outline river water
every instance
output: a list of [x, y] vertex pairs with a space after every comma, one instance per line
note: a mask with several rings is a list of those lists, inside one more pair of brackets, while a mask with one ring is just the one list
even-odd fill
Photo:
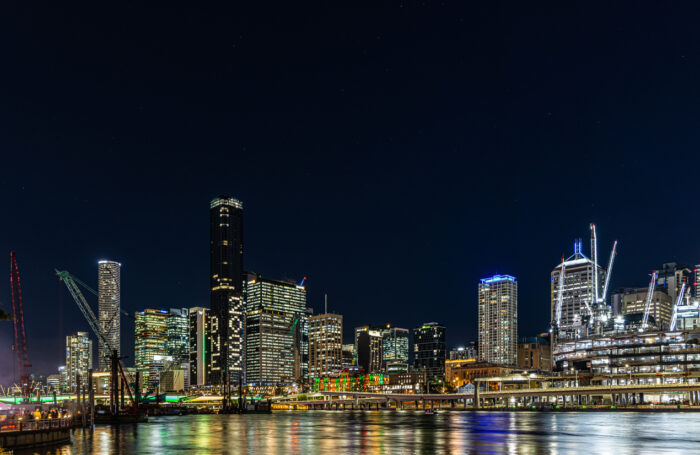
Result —
[[245, 415], [199, 415], [172, 417], [153, 417], [145, 424], [114, 426], [97, 426], [94, 433], [76, 429], [72, 444], [28, 451], [16, 451], [15, 455], [36, 454], [48, 455], [91, 454], [196, 454], [240, 453], [281, 454], [291, 453], [336, 455], [343, 454], [425, 453], [510, 454], [621, 454], [700, 453], [700, 413], [567, 412], [557, 413], [527, 412], [442, 412], [434, 416], [427, 416], [415, 411], [283, 411], [270, 414]]

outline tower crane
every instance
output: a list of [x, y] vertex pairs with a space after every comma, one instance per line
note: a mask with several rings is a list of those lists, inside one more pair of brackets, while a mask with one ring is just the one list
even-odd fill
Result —
[[677, 321], [678, 308], [682, 303], [685, 295], [686, 287], [686, 282], [684, 281], [674, 306], [672, 318], [671, 317], [670, 329], [671, 331], [675, 330], [676, 325]]
[[649, 285], [648, 292], [645, 305], [645, 309], [643, 317], [642, 326], [639, 331], [645, 331], [648, 325], [648, 320], [651, 307], [651, 303], [658, 275], [658, 271], [654, 270], [651, 276], [650, 284]]
[[22, 296], [19, 271], [16, 259], [15, 252], [10, 252], [10, 284], [13, 316], [14, 332], [14, 341], [13, 350], [15, 351], [19, 377], [19, 385], [23, 399], [28, 399], [31, 393], [32, 387], [31, 378], [29, 372], [30, 365], [28, 359], [28, 355], [26, 334], [24, 321], [23, 310]]
[[604, 284], [601, 300], [605, 304], [609, 288], [609, 284], [615, 257], [617, 253], [616, 249], [618, 241], [615, 239], [613, 246], [610, 256]]
[[557, 331], [561, 323], [561, 318], [563, 299], [563, 291], [565, 276], [565, 264], [564, 255], [562, 255], [561, 268], [558, 283], [558, 290], [556, 307], [555, 312], [555, 324]]
[[131, 411], [137, 414], [137, 405], [123, 370], [119, 355], [114, 347], [110, 345], [107, 337], [101, 328], [95, 315], [84, 296], [77, 285], [79, 284], [96, 295], [94, 290], [68, 272], [55, 270], [58, 277], [65, 285], [98, 339], [99, 343], [108, 349], [110, 353], [111, 367], [111, 412], [114, 417], [119, 416], [119, 394], [118, 383], [121, 378], [123, 386], [127, 391], [133, 407]]

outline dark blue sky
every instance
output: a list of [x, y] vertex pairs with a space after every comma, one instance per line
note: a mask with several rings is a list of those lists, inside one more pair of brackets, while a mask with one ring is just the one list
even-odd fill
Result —
[[[329, 294], [329, 309], [344, 314], [346, 339], [355, 325], [387, 322], [411, 328], [427, 320], [446, 324], [449, 346], [476, 338], [477, 280], [494, 273], [514, 274], [519, 280], [520, 335], [527, 336], [547, 329], [549, 321], [549, 273], [577, 237], [588, 238], [588, 222], [597, 222], [603, 261], [615, 237], [621, 242], [612, 285], [646, 285], [648, 271], [666, 261], [700, 262], [697, 201], [700, 139], [700, 37], [697, 5], [692, 2], [587, 2], [579, 5], [494, 2], [406, 2], [367, 7], [330, 4], [314, 7], [293, 4], [215, 7], [173, 1], [149, 8], [137, 3], [99, 4], [72, 10], [63, 5], [28, 6], [24, 1], [1, 6], [0, 199], [3, 207], [0, 274], [9, 275], [9, 251], [16, 250], [22, 277], [30, 360], [39, 372], [50, 373], [64, 361], [64, 335], [88, 327], [52, 269], [65, 268], [94, 286], [98, 258], [122, 261], [122, 305], [130, 311], [153, 307], [208, 305], [208, 200], [227, 193], [245, 202], [245, 267], [272, 278], [308, 278], [309, 305], [321, 311], [324, 291]], [[0, 330], [0, 383], [12, 369], [10, 324]], [[133, 323], [123, 320], [123, 349], [132, 356]], [[9, 310], [8, 284], [0, 299]]]

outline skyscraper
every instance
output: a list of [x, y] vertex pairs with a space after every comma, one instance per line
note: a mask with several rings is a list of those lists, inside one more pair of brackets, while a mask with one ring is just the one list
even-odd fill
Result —
[[76, 375], [79, 374], [81, 383], [84, 387], [88, 382], [87, 374], [89, 369], [93, 368], [93, 345], [89, 337], [87, 332], [77, 332], [74, 334], [66, 336], [66, 373], [68, 377], [68, 388], [70, 392], [75, 392], [77, 388]]
[[[121, 264], [117, 262], [108, 260], [100, 260], [98, 263], [98, 317], [100, 329], [104, 334], [111, 348], [116, 350], [120, 355], [120, 272]], [[108, 357], [111, 353], [108, 348], [100, 342], [98, 344], [98, 369], [105, 371], [110, 369], [110, 363]]]
[[303, 343], [306, 331], [307, 316], [306, 311], [306, 291], [304, 287], [293, 282], [264, 279], [260, 275], [248, 274], [245, 296], [246, 307], [245, 342], [246, 381], [248, 385], [287, 385], [305, 382], [308, 366], [308, 353], [304, 349], [307, 344]]
[[208, 375], [206, 362], [209, 357], [207, 353], [208, 346], [207, 339], [207, 331], [208, 309], [201, 307], [194, 307], [189, 309], [189, 345], [190, 349], [189, 353], [190, 375], [190, 386], [204, 386], [207, 382]]
[[225, 384], [227, 378], [236, 383], [243, 370], [243, 322], [244, 316], [243, 293], [243, 205], [239, 200], [226, 196], [219, 196], [210, 202], [210, 284], [211, 314], [217, 319], [213, 325], [216, 331], [211, 333], [213, 354], [211, 359], [214, 364], [211, 372], [213, 384]]
[[151, 371], [154, 366], [154, 362], [163, 362], [163, 357], [167, 356], [168, 326], [168, 310], [147, 309], [135, 313], [135, 368], [142, 373], [143, 384], [148, 384], [149, 380], [154, 378], [149, 378]]
[[382, 368], [382, 357], [383, 339], [381, 329], [367, 326], [355, 327], [355, 350], [357, 357], [357, 366], [364, 369], [369, 373], [381, 372]]
[[174, 362], [179, 365], [189, 362], [189, 310], [186, 308], [170, 308], [168, 316], [167, 341], [167, 355], [172, 357]]
[[404, 372], [408, 371], [409, 353], [409, 333], [408, 329], [392, 327], [388, 324], [382, 331], [383, 340], [382, 353], [382, 369], [387, 372]]
[[494, 364], [515, 365], [517, 361], [517, 283], [516, 278], [508, 275], [496, 275], [480, 280], [478, 292], [479, 309], [478, 307], [479, 335], [478, 347], [480, 360]]
[[[588, 309], [593, 301], [594, 286], [593, 261], [583, 255], [580, 240], [576, 240], [574, 244], [574, 254], [564, 261], [565, 272], [562, 296], [561, 317], [556, 338], [559, 340], [580, 338], [588, 335], [588, 319], [590, 315]], [[562, 266], [560, 262], [553, 270], [550, 277], [551, 305], [551, 320], [556, 321], [556, 311], [559, 287], [559, 277]], [[603, 283], [605, 279], [605, 270], [598, 264], [598, 283]]]
[[309, 351], [309, 380], [331, 376], [338, 376], [343, 368], [343, 346], [342, 341], [343, 319], [342, 315], [329, 313], [311, 316], [308, 323]]
[[446, 354], [445, 333], [445, 327], [435, 322], [429, 322], [413, 329], [414, 341], [414, 366], [415, 370], [426, 373], [427, 381], [444, 380]]

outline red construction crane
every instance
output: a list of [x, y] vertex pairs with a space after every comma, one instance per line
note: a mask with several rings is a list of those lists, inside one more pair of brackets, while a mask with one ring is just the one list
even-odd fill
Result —
[[10, 281], [12, 305], [14, 325], [14, 344], [13, 348], [17, 358], [19, 381], [23, 397], [28, 398], [30, 395], [32, 387], [29, 374], [29, 369], [31, 365], [28, 360], [28, 353], [26, 339], [26, 334], [24, 322], [22, 298], [20, 279], [15, 253], [11, 251], [10, 258]]

